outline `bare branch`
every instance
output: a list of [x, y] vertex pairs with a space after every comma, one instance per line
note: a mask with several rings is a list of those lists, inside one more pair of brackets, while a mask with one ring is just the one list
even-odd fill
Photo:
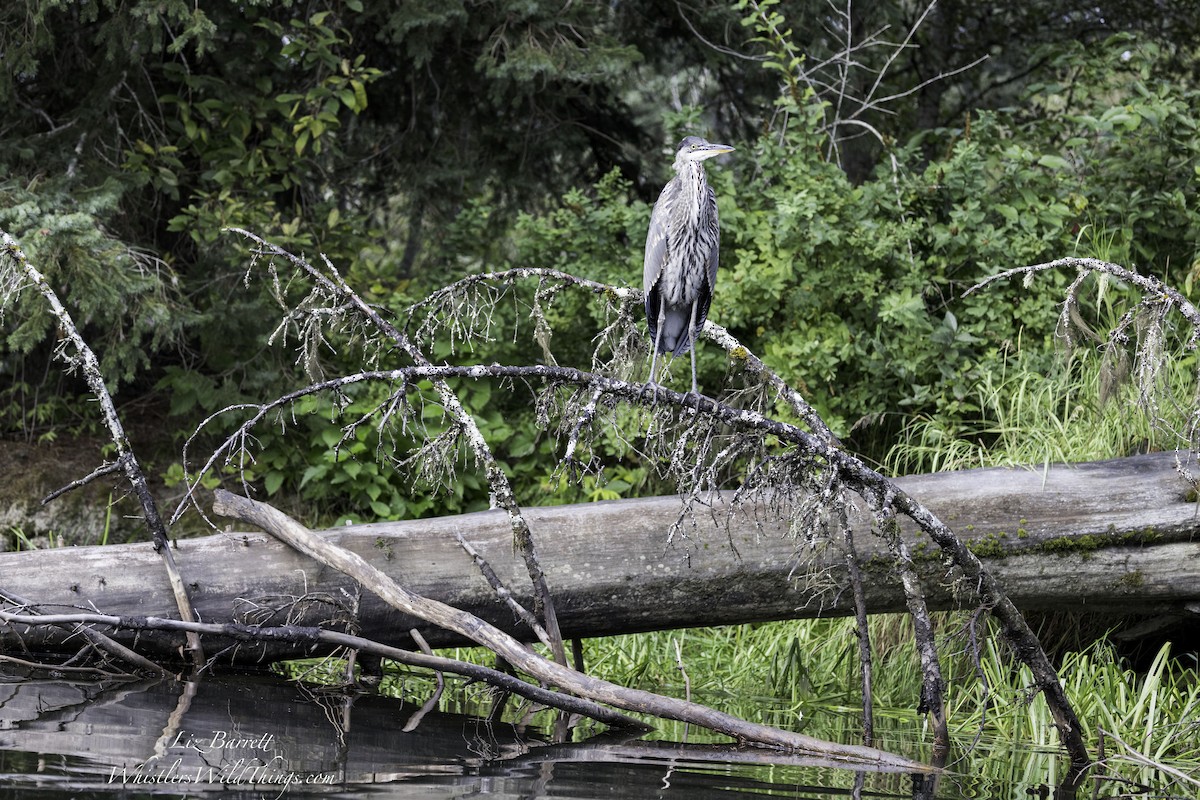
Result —
[[354, 578], [396, 609], [454, 631], [492, 650], [519, 670], [580, 697], [628, 710], [654, 713], [658, 716], [696, 724], [738, 739], [781, 748], [822, 754], [862, 763], [885, 764], [903, 764], [924, 773], [930, 768], [885, 752], [860, 746], [838, 745], [803, 735], [748, 722], [694, 703], [627, 688], [585, 675], [541, 656], [490, 624], [470, 614], [406, 590], [356, 554], [333, 545], [271, 507], [219, 491], [213, 511], [255, 524], [305, 554]]
[[[1189, 333], [1183, 341], [1183, 348], [1194, 351], [1200, 343], [1200, 311], [1179, 291], [1154, 276], [1141, 274], [1116, 264], [1095, 259], [1073, 257], [1007, 270], [989, 277], [966, 291], [972, 293], [998, 281], [1021, 275], [1028, 284], [1038, 273], [1060, 269], [1074, 269], [1079, 272], [1068, 287], [1058, 322], [1057, 333], [1071, 346], [1074, 340], [1073, 333], [1078, 330], [1088, 339], [1100, 344], [1103, 350], [1101, 400], [1107, 399], [1113, 393], [1113, 383], [1132, 374], [1137, 392], [1137, 403], [1153, 427], [1194, 451], [1200, 451], [1200, 412], [1195, 407], [1195, 397], [1183, 403], [1177, 400], [1168, 369], [1172, 310], [1188, 325]], [[1101, 279], [1116, 278], [1139, 289], [1143, 295], [1120, 318], [1103, 337], [1084, 322], [1078, 309], [1081, 286], [1093, 274]], [[1196, 486], [1197, 481], [1180, 463], [1180, 473]], [[1200, 381], [1199, 366], [1193, 377]], [[1132, 354], [1132, 371], [1128, 367]]]
[[[756, 377], [758, 382], [721, 400], [662, 389], [647, 394], [645, 384], [625, 378], [633, 333], [632, 309], [642, 295], [635, 289], [618, 289], [549, 270], [516, 270], [470, 277], [435, 293], [409, 310], [404, 318], [431, 337], [440, 326], [465, 337], [489, 336], [490, 320], [457, 329], [439, 317], [454, 317], [463, 301], [493, 305], [520, 278], [537, 281], [531, 309], [535, 338], [548, 336], [542, 307], [565, 287], [581, 288], [601, 296], [618, 317], [601, 332], [592, 372], [549, 364], [530, 366], [431, 364], [407, 336], [362, 301], [327, 262], [325, 270], [242, 231], [257, 243], [256, 257], [284, 257], [341, 304], [350, 305], [413, 360], [415, 365], [388, 370], [371, 370], [316, 383], [268, 403], [249, 407], [250, 417], [212, 454], [196, 480], [224, 459], [245, 458], [254, 426], [302, 397], [321, 392], [340, 394], [352, 383], [387, 381], [393, 393], [371, 412], [380, 417], [394, 415], [404, 424], [405, 388], [425, 379], [433, 382], [449, 428], [427, 440], [407, 459], [390, 456], [397, 463], [429, 464], [448, 457], [464, 441], [485, 474], [498, 504], [508, 510], [513, 533], [535, 586], [535, 599], [549, 598], [528, 530], [508, 483], [474, 422], [445, 382], [452, 378], [526, 383], [532, 391], [540, 425], [549, 427], [554, 419], [566, 440], [565, 463], [572, 462], [601, 420], [678, 485], [685, 502], [674, 532], [683, 532], [694, 504], [702, 503], [698, 487], [718, 487], [722, 471], [747, 461], [740, 498], [773, 491], [781, 510], [786, 503], [794, 531], [810, 546], [830, 542], [830, 521], [845, 490], [868, 497], [881, 528], [899, 514], [912, 518], [977, 589], [983, 604], [994, 609], [1014, 650], [1033, 670], [1075, 766], [1087, 763], [1078, 724], [1049, 661], [1021, 616], [978, 560], [941, 521], [855, 457], [844, 452], [810, 405], [724, 329], [708, 322], [704, 334], [727, 350], [732, 363]], [[932, 712], [940, 745], [945, 743], [940, 670], [919, 586], [907, 580], [927, 681], [921, 704]], [[524, 670], [527, 656], [489, 638], [489, 646]], [[811, 430], [807, 431], [771, 415], [781, 402]], [[561, 642], [549, 603], [543, 604], [546, 635], [551, 642]], [[366, 413], [346, 426], [347, 433], [370, 420]], [[629, 428], [630, 415], [646, 428], [640, 434]], [[612, 347], [613, 360], [599, 357], [600, 346]], [[546, 679], [556, 671], [532, 673]], [[748, 401], [748, 408], [734, 407], [734, 402]], [[895, 554], [902, 565], [906, 552]]]
[[[566, 654], [549, 589], [542, 569], [538, 561], [533, 535], [522, 514], [507, 476], [499, 465], [473, 417], [464, 407], [460, 399], [443, 379], [433, 378], [434, 387], [446, 411], [461, 429], [466, 442], [480, 465], [498, 505], [508, 513], [516, 547], [523, 555], [535, 592], [537, 611], [542, 615], [557, 663], [566, 665]], [[406, 335], [385, 319], [348, 285], [327, 258], [323, 258], [327, 272], [320, 271], [307, 261], [243, 229], [230, 229], [256, 243], [260, 254], [284, 258], [298, 270], [312, 278], [321, 287], [351, 305], [379, 331], [418, 365], [427, 366], [432, 364]]]
[[152, 630], [175, 631], [193, 635], [211, 635], [248, 641], [279, 640], [303, 643], [319, 643], [356, 649], [409, 665], [462, 675], [484, 681], [538, 702], [557, 706], [615, 727], [636, 730], [646, 730], [650, 727], [641, 721], [613, 711], [593, 702], [533, 686], [513, 676], [482, 666], [434, 655], [424, 654], [385, 645], [347, 633], [294, 626], [268, 627], [229, 623], [213, 624], [152, 617], [126, 617], [95, 613], [72, 613], [37, 615], [14, 613], [0, 609], [0, 620], [10, 624], [37, 625], [99, 625], [122, 630]]
[[987, 278], [967, 290], [963, 296], [979, 290], [995, 282], [1019, 275], [1030, 275], [1034, 273], [1067, 268], [1093, 272], [1106, 273], [1139, 287], [1156, 301], [1174, 306], [1192, 327], [1193, 332], [1187, 343], [1188, 349], [1195, 349], [1200, 339], [1200, 311], [1177, 290], [1153, 276], [1143, 275], [1116, 264], [1090, 258], [1069, 257], [1040, 264], [1009, 269]]
[[[145, 524], [150, 530], [156, 551], [161, 557], [169, 578], [182, 619], [192, 621], [195, 617], [187, 591], [171, 550], [166, 529], [148, 485], [146, 477], [130, 445], [103, 377], [97, 357], [81, 336], [71, 316], [41, 272], [31, 264], [15, 239], [6, 232], [0, 230], [0, 254], [7, 257], [15, 267], [43, 296], [57, 319], [63, 336], [55, 352], [67, 365], [68, 371], [81, 367], [86, 381], [100, 407], [103, 421], [116, 448], [117, 460], [141, 505]], [[198, 636], [189, 635], [188, 646], [197, 669], [204, 663], [204, 657]]]
[[518, 618], [525, 622], [543, 644], [550, 648], [549, 636], [546, 631], [538, 622], [534, 615], [517, 602], [487, 561], [463, 536], [460, 532], [456, 531], [455, 536], [457, 542], [477, 566], [496, 594], [514, 613]]
[[95, 480], [106, 475], [121, 471], [122, 467], [121, 462], [108, 462], [98, 467], [85, 477], [75, 480], [60, 488], [55, 490], [42, 499], [42, 505], [46, 505], [61, 496], [69, 492], [82, 487]]

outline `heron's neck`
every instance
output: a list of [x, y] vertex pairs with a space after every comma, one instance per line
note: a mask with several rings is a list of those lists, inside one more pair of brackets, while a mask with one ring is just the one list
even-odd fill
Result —
[[701, 161], [686, 159], [681, 156], [676, 159], [673, 165], [675, 172], [680, 176], [681, 180], [689, 179], [697, 181], [701, 183], [705, 182], [705, 173]]
[[705, 189], [707, 185], [705, 170], [700, 162], [681, 159], [677, 159], [674, 166], [680, 182], [682, 199], [686, 208], [693, 209], [698, 215], [700, 204], [705, 195]]

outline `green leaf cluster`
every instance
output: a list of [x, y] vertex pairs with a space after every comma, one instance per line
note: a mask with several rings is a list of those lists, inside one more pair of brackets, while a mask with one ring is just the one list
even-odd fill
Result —
[[[128, 381], [150, 365], [150, 355], [176, 340], [193, 317], [181, 295], [174, 269], [154, 254], [131, 247], [106, 228], [105, 221], [119, 202], [120, 188], [113, 180], [87, 191], [74, 191], [61, 180], [47, 180], [24, 186], [11, 180], [0, 182], [0, 229], [22, 232], [21, 244], [29, 260], [40, 267], [48, 280], [72, 302], [72, 313], [85, 337], [101, 355], [101, 368], [111, 387]], [[0, 372], [5, 365], [14, 370], [19, 358], [33, 354], [47, 355], [54, 344], [58, 322], [40, 296], [25, 285], [0, 313], [6, 323], [0, 353], [10, 353], [11, 362], [0, 361]]]

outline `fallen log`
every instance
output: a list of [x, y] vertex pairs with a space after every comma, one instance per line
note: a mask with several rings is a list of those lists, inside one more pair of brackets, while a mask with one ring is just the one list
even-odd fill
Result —
[[[998, 468], [901, 478], [897, 485], [925, 503], [971, 545], [1022, 610], [1050, 609], [1200, 617], [1200, 516], [1171, 454], [1150, 455], [1042, 469]], [[525, 509], [554, 596], [564, 636], [575, 637], [853, 613], [844, 557], [832, 545], [814, 548], [789, 536], [787, 523], [762, 506], [730, 510], [728, 494], [685, 512], [678, 497], [668, 497]], [[410, 647], [409, 629], [416, 628], [434, 647], [463, 643], [462, 637], [416, 622], [363, 591], [350, 579], [257, 532], [231, 532], [176, 542], [176, 557], [201, 621], [330, 626], [395, 646]], [[524, 564], [513, 551], [511, 528], [504, 512], [491, 511], [445, 518], [353, 526], [322, 532], [326, 539], [359, 555], [406, 589], [468, 611], [520, 639], [532, 634], [499, 599], [455, 537], [460, 533], [524, 605], [533, 603]], [[120, 616], [167, 616], [174, 607], [170, 585], [150, 543], [0, 554], [0, 591], [32, 599], [43, 614], [80, 608]], [[903, 611], [905, 602], [885, 544], [865, 530], [856, 531], [856, 546], [864, 564], [866, 602], [873, 612]], [[928, 544], [905, 529], [933, 609], [971, 607], [974, 597]], [[0, 625], [0, 651], [78, 649], [67, 629]], [[243, 664], [312, 654], [286, 642], [239, 643], [206, 638], [207, 651]], [[151, 657], [180, 659], [181, 637], [166, 631], [115, 632], [112, 637]], [[865, 526], [870, 515], [860, 514], [851, 523]], [[670, 543], [667, 532], [684, 517]]]

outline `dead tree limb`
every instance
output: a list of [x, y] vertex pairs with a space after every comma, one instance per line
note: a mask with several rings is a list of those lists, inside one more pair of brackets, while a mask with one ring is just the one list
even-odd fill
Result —
[[[65, 341], [57, 352], [66, 363], [68, 371], [80, 369], [101, 410], [103, 422], [117, 451], [116, 463], [122, 470], [142, 508], [144, 521], [152, 536], [155, 549], [161, 557], [172, 586], [181, 618], [188, 621], [195, 620], [190, 598], [172, 553], [166, 529], [141, 467], [126, 435], [111, 396], [105, 384], [96, 355], [80, 334], [70, 314], [40, 271], [30, 263], [17, 241], [6, 232], [0, 230], [0, 252], [4, 253], [26, 280], [33, 285], [46, 301], [59, 322], [59, 329]], [[188, 634], [187, 648], [195, 666], [199, 667], [205, 660], [199, 637]], [[89, 479], [109, 469], [107, 465], [90, 474]], [[74, 355], [68, 355], [68, 344]]]
[[646, 723], [585, 699], [553, 692], [520, 680], [511, 675], [476, 664], [385, 645], [359, 636], [312, 627], [294, 626], [269, 627], [231, 623], [202, 623], [152, 617], [136, 617], [91, 613], [42, 614], [15, 613], [0, 609], [0, 620], [10, 625], [103, 626], [118, 630], [143, 631], [168, 631], [256, 642], [266, 640], [284, 641], [299, 644], [321, 644], [366, 652], [404, 664], [442, 672], [447, 672], [486, 682], [539, 703], [558, 706], [616, 728], [639, 731], [651, 729]]
[[[65, 623], [64, 627], [84, 637], [97, 648], [122, 661], [128, 666], [149, 675], [157, 675], [161, 677], [174, 677], [173, 673], [134, 650], [80, 622], [75, 623]], [[35, 605], [28, 599], [0, 589], [0, 600], [23, 609], [25, 616], [35, 616], [39, 615]]]
[[408, 591], [354, 553], [332, 545], [272, 507], [218, 489], [213, 512], [254, 524], [318, 561], [347, 574], [399, 610], [457, 632], [492, 650], [519, 670], [580, 697], [620, 708], [695, 724], [746, 742], [823, 755], [860, 763], [908, 765], [923, 773], [928, 767], [874, 748], [832, 743], [799, 734], [752, 723], [694, 703], [618, 686], [580, 673], [537, 655], [534, 651], [479, 618], [455, 608]]
[[[983, 289], [995, 282], [1020, 275], [1030, 282], [1039, 272], [1074, 269], [1078, 274], [1067, 289], [1056, 332], [1071, 347], [1080, 333], [1103, 353], [1101, 393], [1103, 401], [1112, 386], [1127, 380], [1135, 384], [1138, 408], [1154, 428], [1167, 436], [1174, 446], [1186, 446], [1194, 453], [1200, 453], [1200, 413], [1193, 393], [1180, 400], [1176, 397], [1166, 368], [1171, 358], [1169, 342], [1173, 336], [1173, 312], [1187, 324], [1187, 337], [1180, 336], [1183, 348], [1194, 351], [1200, 344], [1200, 311], [1178, 290], [1153, 275], [1142, 274], [1119, 265], [1091, 258], [1065, 258], [1003, 271], [970, 288], [967, 294]], [[1086, 279], [1093, 275], [1111, 276], [1140, 290], [1141, 296], [1102, 337], [1082, 320], [1079, 296]], [[1200, 486], [1200, 480], [1181, 462], [1179, 471], [1195, 486]], [[1193, 368], [1193, 380], [1200, 382], [1200, 365]], [[1132, 349], [1132, 369], [1128, 368]]]
[[[881, 498], [875, 506], [875, 513], [896, 512], [914, 521], [978, 589], [982, 602], [992, 608], [1002, 623], [1004, 634], [1018, 657], [1030, 667], [1045, 697], [1073, 764], [1081, 770], [1089, 762], [1080, 727], [1044, 650], [1016, 607], [1008, 599], [1000, 585], [975, 556], [937, 516], [856, 457], [838, 448], [834, 443], [753, 410], [732, 408], [706, 396], [688, 396], [660, 386], [654, 400], [677, 408], [694, 407], [696, 414], [737, 431], [772, 436], [794, 448], [809, 466], [817, 459], [844, 485], [861, 496]], [[368, 380], [411, 381], [420, 378], [504, 378], [537, 379], [584, 387], [636, 404], [647, 402], [644, 386], [566, 367], [478, 365], [474, 366], [425, 366], [361, 373], [324, 382], [260, 408], [257, 418], [300, 394]]]
[[[894, 483], [962, 531], [963, 544], [980, 553], [990, 572], [1020, 608], [1109, 614], [1117, 625], [1127, 614], [1195, 620], [1200, 606], [1200, 521], [1170, 452], [1106, 461], [1035, 469], [997, 468], [899, 478]], [[852, 614], [842, 551], [798, 552], [787, 521], [743, 506], [731, 515], [731, 493], [706, 500], [716, 517], [701, 519], [693, 541], [662, 542], [681, 505], [678, 496], [526, 509], [529, 520], [547, 541], [546, 564], [565, 612], [563, 632], [571, 636], [602, 636], [646, 630]], [[458, 529], [526, 603], [530, 587], [518, 583], [524, 568], [511, 550], [511, 532], [503, 512], [491, 511], [451, 517], [335, 528], [321, 535], [356, 553], [419, 593], [453, 603], [526, 642], [531, 636], [498, 601], [453, 538]], [[180, 565], [199, 586], [197, 611], [208, 621], [243, 621], [269, 609], [302, 625], [325, 624], [330, 612], [309, 602], [288, 610], [303, 595], [356, 596], [358, 585], [258, 533], [223, 533], [179, 542]], [[0, 554], [0, 574], [10, 590], [40, 599], [43, 611], [84, 606], [129, 617], [168, 614], [173, 598], [150, 543]], [[947, 566], [926, 535], [903, 516], [897, 516], [935, 610], [971, 609], [979, 605], [975, 582]], [[874, 613], [905, 610], [884, 542], [870, 534], [870, 515], [863, 509], [852, 516], [868, 605]], [[463, 645], [470, 641], [392, 611], [373, 597], [364, 597], [357, 623], [366, 637], [398, 647], [408, 647], [405, 632], [416, 625], [434, 647]], [[46, 625], [35, 628], [0, 626], [0, 649], [71, 653], [79, 646]], [[268, 639], [248, 641], [225, 656], [247, 665], [314, 654], [304, 646]], [[145, 630], [119, 640], [158, 661], [178, 659], [179, 637]], [[828, 588], [810, 583], [810, 575], [829, 575]], [[210, 651], [221, 636], [205, 634]]]
[[[1200, 613], [1200, 518], [1169, 452], [1040, 469], [992, 468], [898, 478], [894, 483], [956, 527], [966, 547], [976, 551], [1021, 610], [1107, 615], [1115, 627], [1128, 617], [1188, 620]], [[769, 507], [734, 506], [732, 491], [701, 498], [712, 514], [697, 517], [691, 540], [664, 541], [682, 503], [674, 496], [527, 508], [528, 521], [545, 539], [544, 559], [562, 609], [564, 635], [594, 637], [652, 630], [854, 615], [853, 592], [843, 549], [831, 545], [812, 552]], [[416, 620], [407, 619], [370, 596], [358, 601], [357, 585], [258, 532], [242, 531], [179, 540], [176, 553], [183, 571], [197, 584], [196, 611], [205, 621], [256, 623], [274, 619], [309, 626], [352, 618], [364, 637], [403, 647]], [[434, 518], [335, 527], [320, 535], [355, 552], [418, 594], [455, 604], [526, 642], [534, 635], [495, 595], [454, 538], [459, 531], [527, 608], [533, 599], [504, 513], [496, 510]], [[38, 598], [41, 612], [95, 610], [126, 616], [167, 616], [174, 602], [157, 556], [147, 543], [0, 553], [0, 580], [7, 592]], [[872, 613], [903, 613], [906, 605], [885, 542], [873, 533], [869, 510], [859, 502], [849, 517], [863, 578], [864, 603]], [[939, 550], [905, 516], [897, 517], [934, 611], [976, 609], [975, 587], [943, 562]], [[0, 649], [72, 652], [76, 643], [56, 645], [50, 631], [17, 632], [0, 626]], [[179, 639], [145, 632], [120, 641], [159, 662], [178, 661]], [[306, 656], [303, 650], [266, 644], [234, 653], [238, 665]], [[429, 626], [419, 626], [433, 647], [465, 646], [467, 639]], [[341, 612], [319, 598], [346, 598]]]
[[[1105, 345], [1110, 353], [1123, 352], [1137, 321], [1145, 321], [1142, 330], [1137, 330], [1136, 366], [1138, 398], [1141, 409], [1153, 426], [1174, 435], [1193, 452], [1200, 450], [1200, 413], [1194, 408], [1185, 410], [1185, 430], [1179, 431], [1160, 412], [1160, 402], [1169, 392], [1160, 385], [1166, 361], [1165, 332], [1170, 311], [1176, 311], [1191, 329], [1185, 345], [1191, 351], [1200, 346], [1200, 312], [1182, 293], [1154, 276], [1143, 275], [1119, 265], [1091, 258], [1066, 258], [1003, 271], [968, 289], [967, 293], [975, 292], [997, 281], [1020, 275], [1030, 281], [1037, 272], [1073, 268], [1079, 273], [1069, 288], [1060, 314], [1059, 333], [1070, 342], [1071, 331], [1084, 326], [1078, 312], [1078, 294], [1087, 276], [1096, 273], [1114, 276], [1142, 290], [1142, 300], [1129, 309], [1108, 333]], [[1023, 618], [986, 570], [976, 573], [966, 569], [969, 578], [979, 574], [981, 594], [987, 601], [994, 601], [993, 612], [1001, 621], [1006, 636], [1031, 669], [1038, 687], [1044, 694], [1060, 732], [1075, 731], [1072, 741], [1081, 740], [1078, 722], [1065, 697], [1062, 687], [1046, 657]], [[966, 550], [944, 525], [931, 521], [929, 531], [931, 537], [949, 551]], [[1178, 471], [1195, 487], [1198, 482], [1180, 458], [1177, 463]], [[923, 516], [910, 497], [900, 501]], [[1072, 763], [1076, 762], [1077, 754], [1072, 750]]]
[[[462, 429], [471, 450], [482, 467], [496, 503], [508, 513], [513, 532], [514, 544], [525, 559], [530, 578], [535, 590], [535, 611], [541, 614], [555, 660], [562, 665], [567, 665], [565, 649], [551, 593], [538, 557], [533, 534], [524, 518], [508, 478], [496, 460], [472, 415], [464, 408], [460, 399], [444, 380], [433, 378], [433, 384], [447, 412]], [[286, 259], [300, 271], [319, 283], [332, 295], [351, 305], [378, 330], [419, 366], [431, 366], [431, 362], [409, 337], [385, 319], [347, 284], [329, 261], [325, 259], [326, 272], [321, 271], [305, 259], [277, 246], [246, 230], [234, 228], [229, 229], [253, 241], [259, 255]]]
[[859, 556], [854, 541], [854, 534], [843, 510], [840, 519], [845, 549], [845, 561], [852, 592], [855, 622], [855, 630], [859, 648], [859, 662], [862, 693], [862, 739], [864, 745], [871, 746], [874, 742], [873, 687], [873, 656], [868, 619], [868, 610], [862, 574], [859, 564]]

